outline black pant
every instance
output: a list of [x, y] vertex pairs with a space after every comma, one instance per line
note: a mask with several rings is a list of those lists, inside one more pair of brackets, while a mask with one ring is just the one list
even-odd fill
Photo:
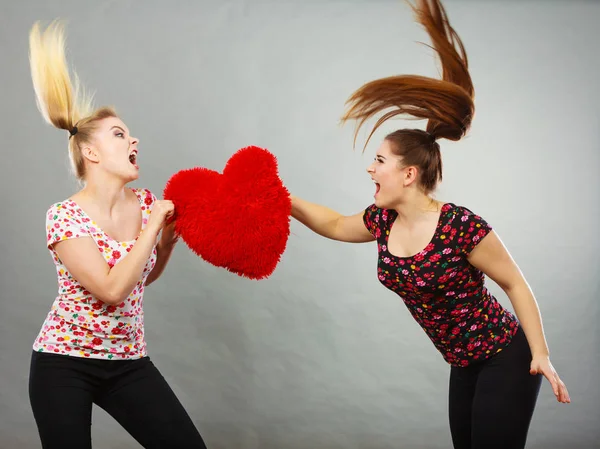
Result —
[[207, 449], [204, 442], [184, 408], [161, 374], [148, 357], [135, 360], [98, 360], [62, 355], [32, 352], [29, 385], [30, 402], [44, 449], [91, 449], [91, 427], [92, 403], [96, 404], [108, 413], [145, 448], [196, 448]]
[[449, 397], [449, 419], [454, 449], [521, 449], [525, 447], [528, 432], [542, 380], [542, 374], [530, 375], [531, 354], [524, 331], [520, 328], [507, 348], [487, 360], [464, 368], [451, 366]]

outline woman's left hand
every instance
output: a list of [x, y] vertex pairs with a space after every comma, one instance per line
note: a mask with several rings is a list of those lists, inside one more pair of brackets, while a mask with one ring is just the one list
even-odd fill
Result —
[[166, 223], [163, 227], [161, 234], [161, 243], [164, 245], [168, 245], [170, 246], [175, 244], [179, 239], [179, 235], [176, 234], [175, 229], [175, 220], [172, 218], [166, 222]]
[[547, 356], [539, 356], [532, 359], [530, 370], [531, 375], [541, 374], [545, 376], [551, 385], [558, 402], [565, 403], [571, 403], [570, 397], [565, 384], [560, 378], [554, 368]]

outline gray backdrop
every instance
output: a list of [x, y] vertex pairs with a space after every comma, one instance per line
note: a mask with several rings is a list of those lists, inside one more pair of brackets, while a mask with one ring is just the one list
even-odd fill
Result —
[[[147, 186], [159, 195], [168, 177], [179, 169], [200, 165], [219, 170], [236, 149], [253, 143], [267, 148], [279, 157], [281, 177], [293, 193], [351, 214], [371, 203], [374, 187], [365, 171], [383, 134], [407, 123], [387, 123], [364, 154], [352, 150], [352, 125], [340, 128], [337, 123], [347, 96], [364, 81], [397, 73], [439, 74], [430, 50], [416, 41], [429, 41], [402, 1], [265, 0], [239, 1], [2, 1], [0, 12], [2, 75], [0, 108], [2, 213], [0, 331], [0, 448], [40, 448], [28, 401], [27, 384], [31, 345], [56, 293], [54, 266], [44, 244], [44, 216], [49, 205], [70, 195], [78, 187], [68, 175], [66, 134], [45, 125], [36, 109], [28, 64], [28, 31], [35, 19], [68, 18], [69, 57], [88, 87], [96, 90], [98, 104], [115, 104], [135, 136], [140, 136], [141, 179], [134, 185]], [[448, 366], [412, 319], [399, 298], [379, 284], [375, 276], [376, 246], [327, 242], [294, 222], [288, 248], [273, 277], [261, 282], [245, 280], [201, 261], [180, 244], [163, 278], [146, 292], [146, 320], [150, 354], [184, 403], [211, 448], [270, 449], [322, 448], [447, 448], [451, 446], [447, 420]], [[477, 115], [469, 138], [458, 144], [442, 143], [446, 178], [437, 195], [441, 199], [463, 204], [483, 215], [498, 231], [536, 292], [543, 314], [552, 360], [571, 392], [572, 405], [558, 405], [546, 381], [531, 428], [529, 448], [587, 448], [599, 447], [598, 336], [599, 115], [598, 50], [600, 3], [588, 1], [446, 1], [447, 10], [468, 51], [477, 94]], [[132, 438], [101, 410], [94, 409], [94, 448], [137, 448]], [[508, 299], [490, 282], [502, 303], [510, 307]]]

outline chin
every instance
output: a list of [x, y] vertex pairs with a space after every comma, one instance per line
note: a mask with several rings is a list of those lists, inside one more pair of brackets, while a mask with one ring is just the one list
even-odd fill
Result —
[[376, 197], [374, 201], [374, 203], [377, 208], [384, 209], [393, 209], [395, 204], [391, 201], [384, 199]]
[[123, 178], [123, 180], [125, 183], [129, 183], [135, 181], [139, 179], [139, 173], [134, 174], [136, 175], [130, 175]]

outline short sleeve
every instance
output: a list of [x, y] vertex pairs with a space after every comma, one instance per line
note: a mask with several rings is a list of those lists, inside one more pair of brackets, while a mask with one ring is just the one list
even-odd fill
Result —
[[49, 247], [60, 241], [74, 238], [89, 237], [90, 235], [86, 225], [76, 213], [72, 207], [65, 203], [56, 203], [48, 209], [46, 217], [47, 245]]
[[458, 228], [457, 232], [460, 249], [462, 253], [468, 256], [471, 252], [481, 241], [485, 237], [493, 230], [492, 226], [484, 219], [478, 215], [465, 208], [460, 208], [458, 216]]
[[373, 204], [366, 208], [363, 214], [363, 222], [366, 228], [374, 237], [378, 238], [381, 234], [379, 229], [381, 209], [378, 208]]
[[151, 214], [153, 206], [157, 199], [155, 195], [148, 189], [144, 188], [136, 189], [136, 194], [140, 200], [142, 211], [143, 227], [147, 224]]

